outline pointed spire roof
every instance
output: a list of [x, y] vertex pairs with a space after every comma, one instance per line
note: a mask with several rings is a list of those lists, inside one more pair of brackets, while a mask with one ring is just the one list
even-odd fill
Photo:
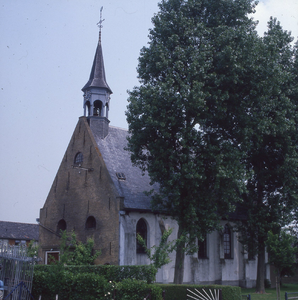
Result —
[[90, 87], [105, 88], [110, 92], [108, 93], [112, 93], [112, 92], [106, 81], [104, 65], [101, 43], [99, 40], [96, 51], [94, 59], [92, 68], [89, 79], [85, 86], [81, 90], [84, 91], [88, 88]]
[[[84, 91], [88, 88], [92, 87], [103, 88], [107, 89], [110, 94], [112, 93], [112, 92], [106, 81], [105, 73], [103, 56], [101, 42], [101, 31], [102, 25], [101, 25], [104, 20], [102, 20], [102, 15], [100, 15], [100, 20], [98, 24], [99, 28], [99, 39], [94, 59], [93, 64], [88, 82], [86, 84], [82, 89], [82, 91]], [[101, 7], [101, 11], [102, 13], [102, 9]]]

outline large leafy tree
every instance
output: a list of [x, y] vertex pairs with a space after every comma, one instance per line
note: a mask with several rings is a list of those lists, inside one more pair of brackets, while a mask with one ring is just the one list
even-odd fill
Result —
[[254, 11], [254, 2], [250, 0], [164, 0], [159, 5], [160, 11], [152, 19], [154, 27], [150, 32], [150, 44], [141, 50], [138, 70], [140, 86], [133, 89], [130, 93], [128, 109], [126, 114], [130, 133], [128, 140], [128, 148], [131, 152], [131, 160], [149, 173], [152, 183], [159, 183], [159, 190], [153, 196], [153, 206], [175, 218], [179, 225], [174, 282], [179, 283], [183, 282], [183, 270], [185, 249], [191, 249], [196, 239], [202, 238], [204, 234], [218, 228], [220, 218], [234, 209], [235, 203], [239, 201], [244, 190], [246, 171], [243, 165], [245, 156], [244, 145], [248, 143], [247, 135], [250, 131], [246, 127], [251, 84], [251, 78], [255, 71], [255, 62], [260, 41], [255, 31], [255, 23], [246, 16]]
[[246, 213], [247, 218], [242, 220], [239, 227], [242, 241], [248, 249], [250, 256], [258, 255], [257, 282], [256, 290], [261, 293], [265, 292], [264, 282], [265, 270], [265, 245], [270, 229], [275, 233], [279, 232], [280, 228], [291, 221], [298, 204], [297, 193], [298, 176], [297, 169], [298, 165], [297, 144], [297, 94], [297, 77], [294, 65], [295, 61], [293, 49], [291, 45], [292, 39], [289, 32], [283, 31], [279, 23], [272, 18], [268, 24], [268, 30], [262, 40], [254, 75], [251, 79], [253, 84], [249, 101], [249, 108], [245, 127], [251, 131], [247, 136], [246, 160], [247, 176], [247, 190], [244, 196], [244, 200], [240, 206]]

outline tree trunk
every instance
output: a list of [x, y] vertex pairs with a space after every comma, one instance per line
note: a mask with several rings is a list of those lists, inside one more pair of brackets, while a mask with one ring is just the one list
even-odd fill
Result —
[[[259, 241], [258, 261], [257, 268], [257, 274], [256, 289], [256, 293], [261, 293], [261, 294], [265, 293], [265, 253], [265, 249], [264, 244], [262, 241]], [[261, 244], [263, 243], [263, 245]]]
[[[180, 241], [177, 246], [176, 253], [175, 267], [174, 280], [174, 284], [182, 284], [183, 282], [184, 271], [184, 267], [185, 249], [184, 251], [185, 246], [184, 242], [182, 242]], [[177, 240], [178, 238], [178, 241], [182, 234], [182, 230], [179, 225]]]
[[276, 288], [277, 300], [281, 300], [280, 295], [280, 273], [279, 269], [276, 269]]

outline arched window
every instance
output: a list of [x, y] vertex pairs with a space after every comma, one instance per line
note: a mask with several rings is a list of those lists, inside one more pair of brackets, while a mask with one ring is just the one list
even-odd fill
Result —
[[232, 251], [231, 234], [231, 230], [229, 225], [227, 223], [224, 228], [223, 239], [224, 257], [226, 259], [228, 259], [232, 258]]
[[[85, 104], [84, 110], [85, 114], [86, 117], [86, 113], [88, 117], [89, 115], [90, 117], [90, 103], [88, 100]], [[86, 111], [87, 109], [87, 112]]]
[[96, 100], [93, 105], [94, 105], [93, 112], [93, 116], [101, 116], [102, 106], [102, 102], [98, 100]]
[[58, 222], [57, 227], [57, 233], [61, 233], [59, 232], [66, 230], [67, 226], [65, 221], [66, 220], [62, 219]]
[[75, 157], [74, 160], [74, 164], [77, 165], [81, 165], [83, 161], [83, 154], [80, 152], [78, 152]]
[[203, 259], [208, 258], [207, 251], [207, 235], [205, 235], [204, 238], [204, 240], [198, 240], [198, 258]]
[[94, 217], [93, 216], [89, 216], [86, 221], [85, 227], [86, 229], [90, 229], [94, 228], [95, 230], [96, 226], [96, 221]]
[[[144, 219], [142, 217], [137, 223], [136, 229], [136, 233], [140, 235], [143, 239], [145, 241], [146, 247], [147, 245], [147, 225]], [[140, 244], [137, 238], [136, 244], [137, 242], [136, 252], [139, 253], [146, 253], [145, 248], [141, 243]]]

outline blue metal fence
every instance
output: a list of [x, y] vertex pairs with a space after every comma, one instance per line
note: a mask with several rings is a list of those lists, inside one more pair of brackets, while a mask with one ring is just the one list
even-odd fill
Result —
[[[285, 293], [285, 300], [294, 299], [298, 299], [298, 292], [288, 292], [290, 293], [286, 292]], [[295, 296], [292, 296], [293, 294]], [[289, 296], [290, 294], [291, 296]]]

